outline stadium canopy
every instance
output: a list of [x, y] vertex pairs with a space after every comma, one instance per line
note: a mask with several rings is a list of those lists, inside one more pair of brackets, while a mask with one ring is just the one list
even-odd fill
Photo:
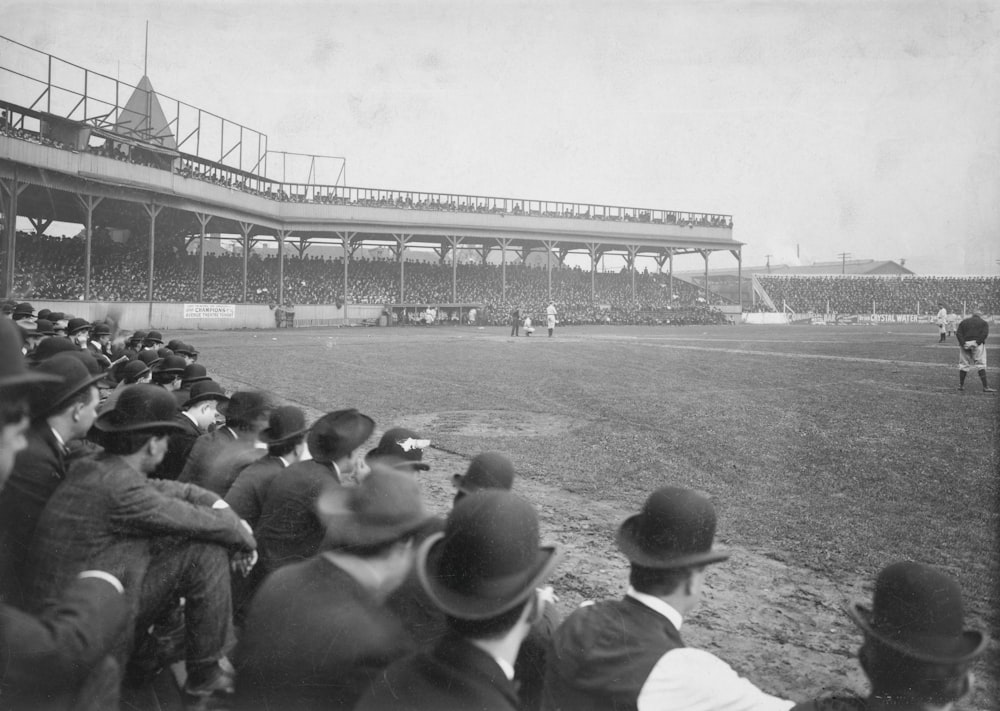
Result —
[[177, 143], [149, 78], [144, 75], [121, 111], [113, 127], [113, 132], [126, 138], [152, 143], [171, 150], [177, 150]]

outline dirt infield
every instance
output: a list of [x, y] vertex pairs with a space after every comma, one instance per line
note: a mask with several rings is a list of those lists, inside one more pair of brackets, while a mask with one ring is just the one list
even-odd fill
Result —
[[[359, 331], [190, 335], [212, 374], [230, 390], [256, 383], [317, 417], [324, 407], [358, 406], [376, 417], [380, 427], [407, 425], [433, 441], [422, 485], [430, 506], [442, 514], [451, 507], [451, 476], [463, 472], [472, 453], [493, 449], [511, 454], [521, 473], [514, 488], [538, 507], [545, 540], [558, 543], [566, 554], [552, 581], [564, 614], [584, 600], [621, 596], [627, 581], [626, 561], [613, 547], [613, 531], [642, 504], [640, 494], [665, 477], [705, 486], [714, 499], [727, 490], [719, 542], [732, 559], [709, 569], [706, 599], [683, 627], [687, 643], [715, 652], [768, 692], [799, 700], [831, 692], [864, 691], [866, 683], [854, 657], [862, 639], [843, 611], [849, 600], [870, 600], [873, 572], [885, 556], [852, 563], [852, 537], [879, 536], [858, 499], [857, 521], [839, 521], [841, 514], [787, 531], [756, 508], [770, 500], [784, 511], [809, 503], [795, 497], [827, 497], [833, 509], [852, 512], [851, 491], [876, 484], [851, 478], [860, 461], [869, 472], [883, 468], [911, 478], [906, 414], [925, 408], [956, 408], [950, 352], [925, 348], [920, 331], [900, 334], [858, 329], [857, 347], [843, 347], [844, 332], [804, 328], [793, 339], [784, 331], [740, 329], [709, 332], [680, 329], [562, 332], [548, 344], [536, 338], [511, 342], [497, 333], [400, 330], [390, 334]], [[924, 541], [921, 525], [908, 524], [885, 530], [916, 552], [928, 544], [942, 552], [941, 564], [956, 575], [968, 565], [984, 565], [970, 596], [970, 623], [988, 627], [993, 553], [963, 539], [959, 521], [936, 520], [953, 514], [933, 508], [945, 497], [930, 492], [928, 502], [897, 502], [901, 516], [926, 516], [931, 529], [944, 531], [940, 540]], [[811, 437], [810, 452], [830, 445], [829, 464], [847, 495], [821, 481], [785, 482], [786, 502], [774, 498], [774, 484], [758, 479], [783, 467], [799, 479], [811, 474], [814, 462], [795, 469], [801, 456], [790, 437]], [[637, 419], [632, 410], [650, 411], [668, 394], [682, 413], [724, 444], [698, 444], [678, 420]], [[977, 669], [978, 691], [961, 708], [990, 710], [997, 695], [997, 643]], [[751, 359], [748, 371], [727, 374], [728, 398], [702, 412], [695, 396], [709, 400], [699, 363], [709, 372]], [[997, 433], [995, 402], [958, 400], [963, 414]], [[931, 492], [958, 455], [958, 450], [933, 454], [936, 463], [919, 489]], [[633, 391], [621, 381], [593, 382], [626, 353], [630, 379], [640, 383]], [[777, 386], [788, 388], [794, 417], [765, 401]], [[762, 428], [787, 428], [778, 441], [790, 451], [777, 453], [761, 442]], [[873, 448], [896, 432], [903, 444], [873, 461]], [[572, 476], [562, 470], [565, 461], [589, 461], [594, 469]], [[977, 478], [995, 464], [995, 452], [979, 452]], [[729, 413], [718, 409], [738, 409], [732, 421], [751, 421], [739, 433], [727, 429]], [[759, 375], [759, 362], [785, 364], [779, 374]], [[668, 353], [668, 367], [653, 366], [646, 353]], [[496, 375], [506, 367], [530, 370], [528, 377]], [[944, 482], [942, 490], [982, 498], [984, 491], [959, 491]], [[844, 427], [840, 441], [824, 442], [823, 434]], [[664, 392], [645, 396], [670, 371]], [[834, 390], [855, 399], [845, 405], [830, 397]], [[704, 459], [714, 460], [708, 471], [689, 471]], [[588, 385], [565, 385], [569, 373]], [[724, 484], [711, 480], [714, 471], [723, 471]], [[852, 389], [876, 392], [873, 397], [851, 394]], [[678, 442], [691, 445], [692, 452], [677, 452]], [[891, 490], [879, 510], [893, 506]], [[847, 462], [831, 462], [842, 449]], [[556, 388], [575, 388], [566, 396]]]

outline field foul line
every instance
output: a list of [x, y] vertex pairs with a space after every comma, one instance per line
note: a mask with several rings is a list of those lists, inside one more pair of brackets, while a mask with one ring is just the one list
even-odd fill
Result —
[[[745, 349], [721, 348], [653, 343], [639, 343], [649, 347], [669, 349], [718, 352], [745, 355], [770, 356], [794, 359], [809, 359], [880, 364], [886, 364], [896, 366], [919, 367], [933, 367], [957, 369], [957, 363], [932, 363], [861, 357], [819, 354], [790, 353], [777, 351], [760, 351]], [[995, 370], [996, 366], [990, 366], [987, 370]]]

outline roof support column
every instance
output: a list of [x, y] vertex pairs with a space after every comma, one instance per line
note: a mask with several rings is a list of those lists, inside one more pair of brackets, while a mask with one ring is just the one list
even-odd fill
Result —
[[103, 197], [98, 197], [76, 193], [76, 196], [84, 210], [85, 222], [85, 268], [84, 291], [84, 301], [90, 300], [91, 296], [92, 249], [93, 223], [93, 213], [97, 206], [103, 201]]
[[28, 187], [28, 183], [20, 183], [16, 176], [12, 179], [0, 179], [0, 192], [5, 198], [2, 207], [5, 220], [6, 243], [7, 247], [6, 254], [6, 262], [4, 266], [4, 294], [10, 297], [14, 295], [16, 250], [16, 225], [18, 196]]
[[352, 241], [357, 232], [340, 232], [336, 233], [340, 239], [343, 250], [343, 275], [344, 287], [343, 296], [344, 322], [347, 323], [347, 305], [349, 298], [349, 286], [348, 282], [349, 276], [348, 263], [353, 255]]
[[636, 268], [635, 264], [637, 255], [640, 248], [639, 246], [629, 245], [627, 247], [628, 253], [627, 260], [631, 275], [631, 285], [633, 302], [636, 302], [636, 289], [635, 284]]
[[499, 238], [498, 240], [501, 250], [501, 270], [502, 284], [501, 303], [506, 303], [506, 252], [511, 243], [511, 238]]
[[54, 221], [51, 219], [29, 217], [28, 220], [32, 225], [37, 236], [41, 236]]
[[291, 235], [291, 231], [287, 230], [278, 230], [276, 234], [276, 238], [278, 242], [278, 305], [283, 307], [285, 303], [284, 294], [284, 245], [286, 241]]
[[451, 249], [452, 257], [452, 303], [457, 303], [457, 249], [463, 242], [463, 238], [458, 236], [447, 236], [448, 241]]
[[591, 262], [591, 302], [596, 302], [595, 276], [597, 267], [597, 263], [602, 252], [600, 243], [588, 243], [587, 247]]
[[546, 251], [546, 255], [548, 283], [548, 294], [547, 298], [551, 303], [552, 299], [552, 253], [554, 249], [556, 249], [558, 243], [554, 241], [543, 241], [543, 245]]
[[243, 259], [242, 280], [243, 290], [242, 303], [247, 303], [248, 260], [250, 251], [252, 247], [251, 244], [250, 233], [253, 227], [252, 223], [239, 222], [239, 225], [243, 239]]
[[709, 299], [709, 260], [710, 250], [698, 250], [702, 254], [705, 264], [704, 297], [707, 305]]
[[155, 226], [156, 218], [164, 207], [152, 201], [151, 203], [142, 205], [150, 220], [149, 233], [149, 249], [148, 272], [148, 300], [152, 305], [153, 297], [154, 267], [155, 237]]
[[405, 280], [404, 255], [406, 246], [412, 238], [412, 234], [393, 233], [392, 236], [397, 242], [398, 255], [400, 266], [400, 276], [399, 291], [401, 304], [405, 302]]
[[669, 261], [669, 289], [671, 301], [673, 298], [673, 262], [674, 252], [673, 248], [667, 248], [667, 250]]
[[195, 216], [200, 226], [199, 261], [199, 275], [198, 298], [199, 302], [204, 302], [204, 270], [205, 250], [206, 228], [208, 223], [213, 216], [196, 212]]
[[740, 312], [742, 315], [743, 307], [742, 271], [742, 247], [730, 251], [737, 260], [738, 266], [738, 277], [737, 281], [738, 289], [738, 297]]

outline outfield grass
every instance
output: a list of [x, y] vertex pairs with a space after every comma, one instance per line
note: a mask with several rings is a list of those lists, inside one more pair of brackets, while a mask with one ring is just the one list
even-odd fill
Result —
[[[814, 327], [741, 327], [561, 328], [551, 340], [540, 329], [532, 338], [508, 339], [506, 329], [433, 328], [308, 330], [190, 334], [210, 369], [323, 411], [355, 405], [385, 427], [410, 420], [426, 423], [435, 446], [469, 456], [488, 449], [510, 454], [521, 475], [600, 500], [620, 501], [637, 508], [651, 489], [669, 482], [709, 491], [718, 506], [720, 539], [835, 577], [841, 572], [870, 577], [886, 563], [908, 557], [944, 567], [959, 578], [977, 615], [992, 617], [996, 579], [998, 397], [983, 395], [974, 373], [964, 394], [957, 392], [957, 346], [939, 344], [932, 326]], [[448, 424], [465, 412], [498, 423], [473, 434]], [[526, 413], [550, 418], [553, 427], [536, 432], [512, 427]]]

